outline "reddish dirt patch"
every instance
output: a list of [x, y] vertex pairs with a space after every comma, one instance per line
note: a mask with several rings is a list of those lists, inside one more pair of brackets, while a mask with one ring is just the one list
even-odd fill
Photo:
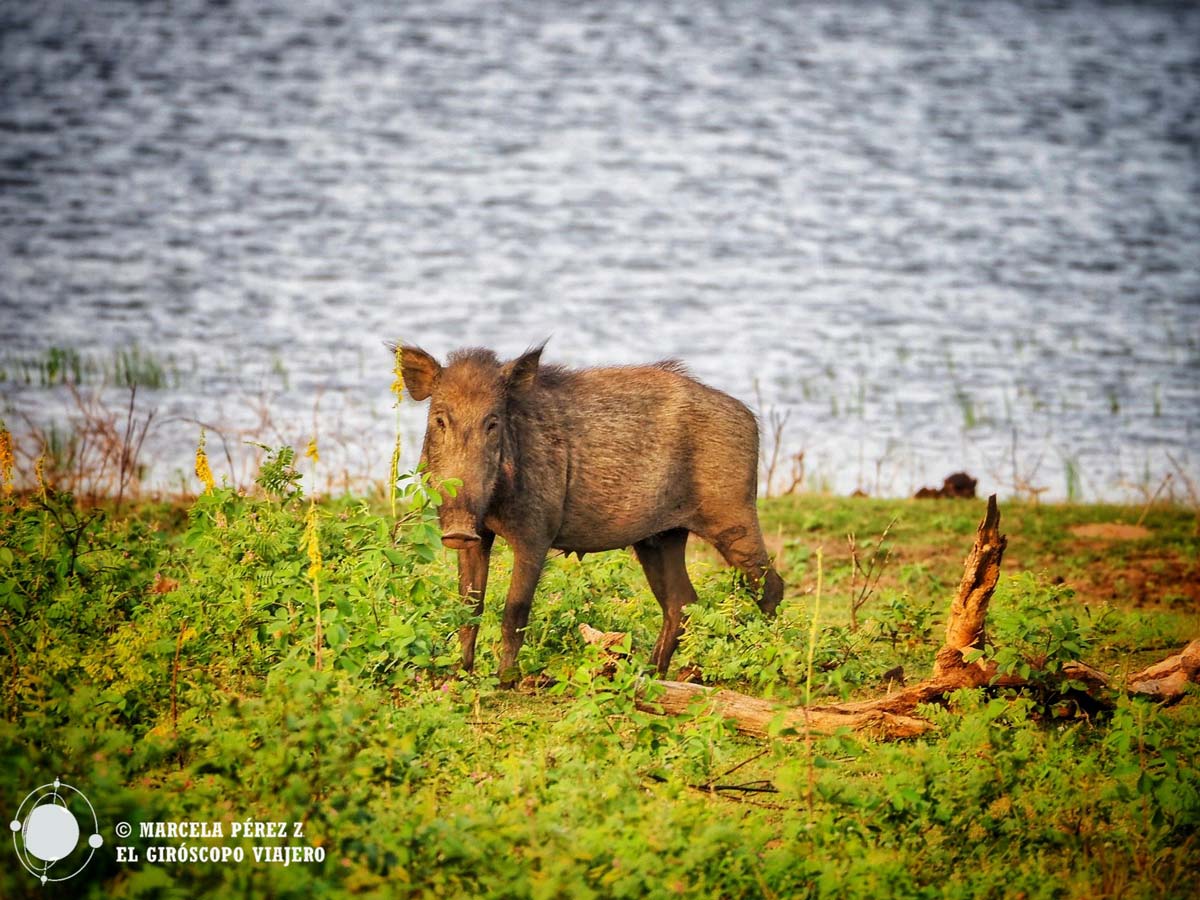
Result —
[[1069, 528], [1070, 533], [1079, 538], [1103, 540], [1136, 540], [1150, 537], [1153, 533], [1143, 526], [1118, 523], [1092, 523], [1073, 526]]
[[1151, 606], [1166, 606], [1183, 611], [1200, 611], [1200, 565], [1197, 561], [1184, 559], [1173, 553], [1128, 558], [1112, 564], [1096, 563], [1084, 567], [1081, 571], [1066, 580], [1076, 589], [1078, 599], [1083, 602], [1112, 602], [1140, 608]]

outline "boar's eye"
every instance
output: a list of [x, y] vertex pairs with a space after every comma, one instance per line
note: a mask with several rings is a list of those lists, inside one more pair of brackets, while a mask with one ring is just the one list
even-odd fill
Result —
[[444, 431], [446, 427], [446, 422], [444, 418], [440, 415], [434, 417], [434, 422], [437, 428]]
[[486, 423], [485, 430], [488, 435], [494, 434], [497, 431], [499, 423], [497, 419], [493, 418]]

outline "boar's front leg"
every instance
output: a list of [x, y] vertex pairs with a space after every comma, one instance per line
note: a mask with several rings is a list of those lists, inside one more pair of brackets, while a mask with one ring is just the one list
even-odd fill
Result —
[[514, 557], [512, 578], [506, 600], [502, 624], [502, 642], [499, 666], [499, 680], [503, 687], [514, 687], [519, 679], [520, 673], [516, 663], [519, 651], [523, 643], [533, 597], [549, 547], [531, 548], [514, 544], [512, 546]]
[[[459, 591], [463, 601], [471, 607], [473, 616], [478, 617], [483, 612], [491, 549], [494, 541], [495, 534], [484, 530], [478, 544], [468, 549], [458, 551]], [[478, 624], [473, 623], [459, 628], [459, 638], [461, 647], [463, 671], [469, 672], [473, 671]]]

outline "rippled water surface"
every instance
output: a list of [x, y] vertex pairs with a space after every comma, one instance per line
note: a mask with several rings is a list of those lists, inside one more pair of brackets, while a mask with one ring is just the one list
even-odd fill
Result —
[[[984, 489], [1011, 493], [1014, 477], [1058, 495], [1121, 496], [1171, 470], [1168, 453], [1194, 474], [1200, 403], [1200, 13], [1192, 4], [551, 2], [80, 3], [0, 3], [0, 330], [4, 414], [11, 422], [65, 420], [74, 404], [66, 392], [23, 381], [21, 364], [59, 345], [102, 359], [133, 343], [167, 362], [171, 386], [139, 394], [163, 421], [149, 444], [160, 481], [189, 469], [199, 419], [236, 438], [304, 441], [316, 421], [334, 465], [384, 475], [394, 426], [385, 338], [404, 337], [438, 353], [480, 342], [509, 355], [550, 336], [546, 359], [575, 365], [682, 357], [700, 377], [786, 420], [786, 453], [804, 450], [808, 485], [902, 494], [965, 466]], [[404, 420], [411, 449], [423, 423], [416, 408]]]

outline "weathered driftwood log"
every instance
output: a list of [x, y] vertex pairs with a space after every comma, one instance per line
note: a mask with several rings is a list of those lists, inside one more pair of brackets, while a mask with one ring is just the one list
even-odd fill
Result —
[[616, 652], [612, 648], [620, 644], [626, 636], [626, 632], [602, 632], [585, 623], [581, 623], [578, 627], [581, 635], [587, 644], [599, 645], [606, 652], [614, 656], [624, 655]]
[[1161, 697], [1165, 699], [1175, 699], [1182, 695], [1187, 683], [1200, 683], [1200, 638], [1192, 641], [1180, 652], [1129, 677], [1126, 688], [1133, 693]]
[[606, 677], [611, 677], [616, 671], [617, 663], [625, 654], [619, 646], [626, 638], [626, 632], [602, 632], [585, 623], [581, 623], [578, 627], [582, 637], [586, 643], [599, 646], [603, 652], [604, 665], [600, 673]]
[[[916, 736], [929, 730], [931, 726], [926, 720], [901, 712], [895, 712], [887, 708], [890, 698], [865, 703], [788, 708], [771, 701], [753, 697], [733, 691], [674, 681], [654, 681], [654, 685], [661, 689], [661, 693], [651, 692], [653, 698], [639, 702], [639, 709], [668, 714], [683, 714], [695, 709], [694, 704], [702, 704], [701, 709], [706, 713], [719, 715], [733, 722], [738, 731], [757, 737], [767, 737], [772, 731], [772, 725], [779, 729], [792, 729], [797, 732], [828, 733], [844, 728], [863, 731], [880, 737], [899, 738]], [[897, 704], [897, 708], [911, 713], [915, 703]]]
[[[674, 681], [654, 681], [655, 688], [638, 706], [645, 711], [680, 714], [700, 708], [731, 720], [740, 732], [765, 738], [775, 728], [792, 729], [798, 733], [829, 733], [846, 728], [890, 739], [917, 736], [933, 728], [930, 722], [914, 714], [919, 704], [941, 700], [958, 688], [990, 685], [1019, 687], [1028, 683], [1017, 675], [998, 675], [995, 664], [982, 660], [967, 662], [964, 653], [984, 646], [987, 608], [998, 580], [1007, 540], [999, 531], [1000, 517], [995, 497], [991, 495], [972, 548], [965, 561], [963, 577], [950, 609], [944, 646], [937, 652], [931, 678], [878, 699], [803, 707], [785, 707], [733, 691]], [[1200, 683], [1200, 638], [1189, 644], [1182, 652], [1129, 678], [1125, 686], [1132, 692], [1172, 699], [1181, 695], [1187, 682]], [[1062, 677], [1083, 683], [1091, 693], [1109, 689], [1111, 680], [1103, 673], [1083, 663], [1073, 662], [1063, 666]], [[586, 640], [610, 646], [620, 641], [620, 634], [600, 633], [581, 625]]]

